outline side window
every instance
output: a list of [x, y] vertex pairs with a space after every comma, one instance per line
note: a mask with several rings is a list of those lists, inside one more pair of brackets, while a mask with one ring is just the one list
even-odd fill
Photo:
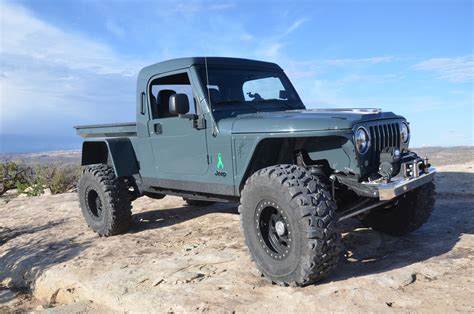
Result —
[[152, 116], [153, 119], [174, 117], [176, 116], [169, 112], [169, 100], [171, 95], [179, 93], [185, 93], [188, 97], [190, 109], [187, 113], [196, 113], [196, 106], [192, 88], [187, 72], [164, 77], [153, 80], [150, 86], [149, 98]]
[[279, 78], [273, 77], [268, 77], [247, 81], [245, 82], [242, 87], [244, 95], [246, 101], [250, 101], [256, 99], [283, 99], [279, 97], [281, 96], [280, 91], [285, 90]]

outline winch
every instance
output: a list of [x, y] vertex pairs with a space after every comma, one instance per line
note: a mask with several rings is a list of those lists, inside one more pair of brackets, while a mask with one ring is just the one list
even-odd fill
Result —
[[380, 158], [379, 173], [384, 179], [389, 179], [395, 176], [399, 173], [400, 169], [400, 163], [401, 165], [400, 158], [401, 156], [400, 149], [398, 148], [389, 147], [382, 150], [380, 154]]

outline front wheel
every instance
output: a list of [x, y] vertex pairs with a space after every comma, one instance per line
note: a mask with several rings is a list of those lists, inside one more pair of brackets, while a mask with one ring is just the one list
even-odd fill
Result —
[[431, 182], [403, 195], [396, 199], [394, 204], [384, 208], [375, 209], [362, 218], [362, 223], [366, 226], [393, 236], [398, 236], [407, 234], [420, 228], [429, 218], [433, 210], [435, 202], [435, 184]]
[[111, 236], [125, 232], [129, 228], [131, 221], [131, 202], [128, 188], [125, 181], [121, 178], [116, 177], [112, 167], [105, 165], [93, 165], [85, 168], [79, 181], [78, 186], [79, 201], [82, 213], [89, 227], [101, 236]]
[[241, 228], [251, 256], [261, 274], [272, 282], [282, 285], [304, 286], [315, 282], [327, 276], [335, 267], [338, 261], [340, 250], [339, 246], [340, 238], [335, 229], [336, 221], [335, 211], [336, 207], [329, 194], [318, 179], [310, 174], [306, 169], [293, 165], [278, 165], [259, 170], [248, 179], [242, 192], [241, 203], [239, 210], [241, 217]]

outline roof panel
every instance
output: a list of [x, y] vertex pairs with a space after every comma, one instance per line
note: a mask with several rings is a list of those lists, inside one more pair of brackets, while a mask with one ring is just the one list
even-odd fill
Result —
[[[173, 59], [161, 62], [148, 66], [144, 68], [140, 71], [139, 76], [143, 78], [146, 77], [148, 78], [154, 75], [158, 74], [186, 68], [190, 67], [194, 65], [204, 65], [206, 57], [191, 57], [189, 58], [185, 58]], [[207, 61], [208, 65], [240, 66], [247, 67], [245, 66], [254, 67], [263, 67], [277, 69], [281, 69], [277, 64], [268, 62], [246, 59], [238, 58], [216, 57], [207, 57]]]

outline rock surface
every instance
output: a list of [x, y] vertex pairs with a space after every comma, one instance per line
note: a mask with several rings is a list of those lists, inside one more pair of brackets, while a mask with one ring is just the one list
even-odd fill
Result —
[[[133, 226], [127, 234], [101, 239], [87, 228], [80, 213], [76, 193], [26, 198], [16, 198], [0, 205], [0, 281], [5, 286], [30, 289], [41, 304], [67, 305], [46, 310], [51, 312], [165, 312], [235, 311], [246, 312], [304, 312], [308, 311], [367, 312], [380, 312], [388, 310], [432, 312], [474, 312], [474, 162], [464, 164], [442, 167], [437, 179], [438, 193], [435, 211], [426, 225], [410, 235], [398, 238], [388, 236], [362, 227], [357, 220], [349, 220], [340, 225], [345, 251], [345, 255], [335, 273], [322, 283], [304, 288], [286, 288], [272, 285], [258, 277], [246, 251], [239, 230], [239, 219], [236, 204], [217, 204], [207, 207], [186, 207], [181, 198], [169, 197], [159, 201], [144, 197], [133, 203]], [[11, 302], [12, 294], [8, 291], [0, 295], [0, 302]], [[0, 309], [10, 310], [9, 303], [4, 303]]]

